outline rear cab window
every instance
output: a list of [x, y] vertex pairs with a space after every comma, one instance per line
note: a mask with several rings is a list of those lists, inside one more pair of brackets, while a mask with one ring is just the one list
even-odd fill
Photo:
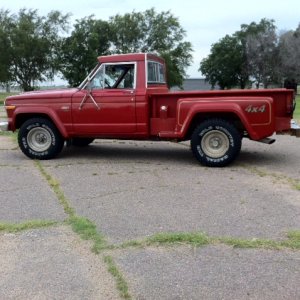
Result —
[[164, 84], [166, 83], [165, 76], [165, 68], [163, 64], [158, 62], [149, 60], [148, 62], [147, 60], [147, 81], [148, 85], [155, 84]]

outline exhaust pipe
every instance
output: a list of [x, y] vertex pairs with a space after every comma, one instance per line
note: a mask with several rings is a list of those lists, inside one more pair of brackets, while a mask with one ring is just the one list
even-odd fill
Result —
[[265, 139], [258, 140], [258, 142], [265, 143], [265, 144], [269, 144], [269, 145], [274, 143], [276, 140], [271, 138], [263, 138]]

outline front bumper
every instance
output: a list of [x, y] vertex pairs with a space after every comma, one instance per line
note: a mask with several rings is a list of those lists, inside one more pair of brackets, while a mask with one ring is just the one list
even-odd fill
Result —
[[8, 122], [4, 121], [6, 122], [0, 122], [0, 131], [8, 131]]

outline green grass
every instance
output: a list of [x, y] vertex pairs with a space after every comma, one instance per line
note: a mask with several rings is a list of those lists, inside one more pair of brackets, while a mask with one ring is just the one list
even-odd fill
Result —
[[11, 95], [17, 94], [15, 93], [0, 93], [0, 105], [3, 105], [5, 98]]
[[57, 222], [53, 221], [36, 220], [32, 220], [24, 223], [16, 224], [4, 223], [0, 223], [0, 233], [1, 231], [10, 232], [17, 232], [26, 230], [35, 229], [41, 228], [48, 227], [58, 224]]
[[77, 216], [73, 216], [69, 218], [68, 222], [71, 226], [74, 232], [80, 235], [81, 238], [85, 240], [89, 240], [93, 242], [93, 244], [92, 251], [97, 254], [103, 249], [106, 248], [106, 242], [102, 234], [98, 233], [97, 228], [96, 230], [96, 225], [86, 218]]
[[279, 250], [277, 249], [287, 248], [296, 250], [300, 250], [300, 230], [296, 230], [287, 232], [287, 239], [280, 241], [265, 239], [245, 239], [229, 237], [210, 237], [204, 233], [200, 232], [192, 233], [162, 233], [156, 234], [143, 240], [137, 241], [129, 241], [115, 247], [111, 246], [107, 248], [114, 249], [121, 248], [121, 249], [133, 247], [161, 246], [189, 245], [197, 247], [208, 245], [224, 244], [230, 246], [238, 248], [252, 248], [257, 249], [261, 248], [266, 249], [272, 249]]
[[197, 247], [200, 246], [206, 245], [210, 243], [210, 239], [205, 233], [199, 232], [195, 232], [197, 233], [162, 233], [156, 234], [146, 240], [146, 244], [151, 244], [149, 245], [157, 244], [161, 245], [180, 244], [184, 243], [192, 245]]
[[110, 256], [105, 256], [104, 258], [104, 262], [107, 264], [109, 273], [115, 278], [117, 286], [117, 288], [119, 292], [121, 297], [128, 300], [132, 299], [128, 291], [128, 286], [123, 276], [115, 264], [112, 257]]
[[297, 95], [296, 100], [296, 108], [294, 112], [293, 118], [300, 122], [300, 95]]
[[70, 206], [69, 202], [65, 196], [62, 190], [58, 181], [49, 174], [46, 171], [42, 165], [41, 162], [36, 160], [35, 163], [35, 164], [52, 189], [56, 195], [61, 205], [63, 206], [65, 213], [69, 215], [69, 217], [71, 217], [75, 216], [75, 210]]

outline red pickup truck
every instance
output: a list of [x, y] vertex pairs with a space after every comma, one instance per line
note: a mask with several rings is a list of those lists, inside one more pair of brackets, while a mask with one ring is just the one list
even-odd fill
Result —
[[[36, 91], [8, 97], [5, 102], [9, 122], [1, 126], [12, 131], [18, 130], [18, 143], [24, 154], [33, 159], [50, 159], [59, 154], [65, 143], [80, 146], [89, 145], [95, 138], [112, 139], [162, 140], [182, 141], [191, 140], [191, 149], [200, 163], [212, 167], [219, 167], [227, 165], [237, 157], [241, 148], [242, 138], [269, 143], [275, 142], [271, 137], [274, 133], [291, 132], [291, 121], [295, 103], [293, 91], [284, 89], [258, 90], [196, 91], [187, 91], [169, 92], [166, 83], [164, 59], [152, 54], [139, 53], [105, 56], [98, 57], [99, 63], [78, 88], [49, 91]], [[294, 128], [293, 135], [299, 135], [299, 130]]]

